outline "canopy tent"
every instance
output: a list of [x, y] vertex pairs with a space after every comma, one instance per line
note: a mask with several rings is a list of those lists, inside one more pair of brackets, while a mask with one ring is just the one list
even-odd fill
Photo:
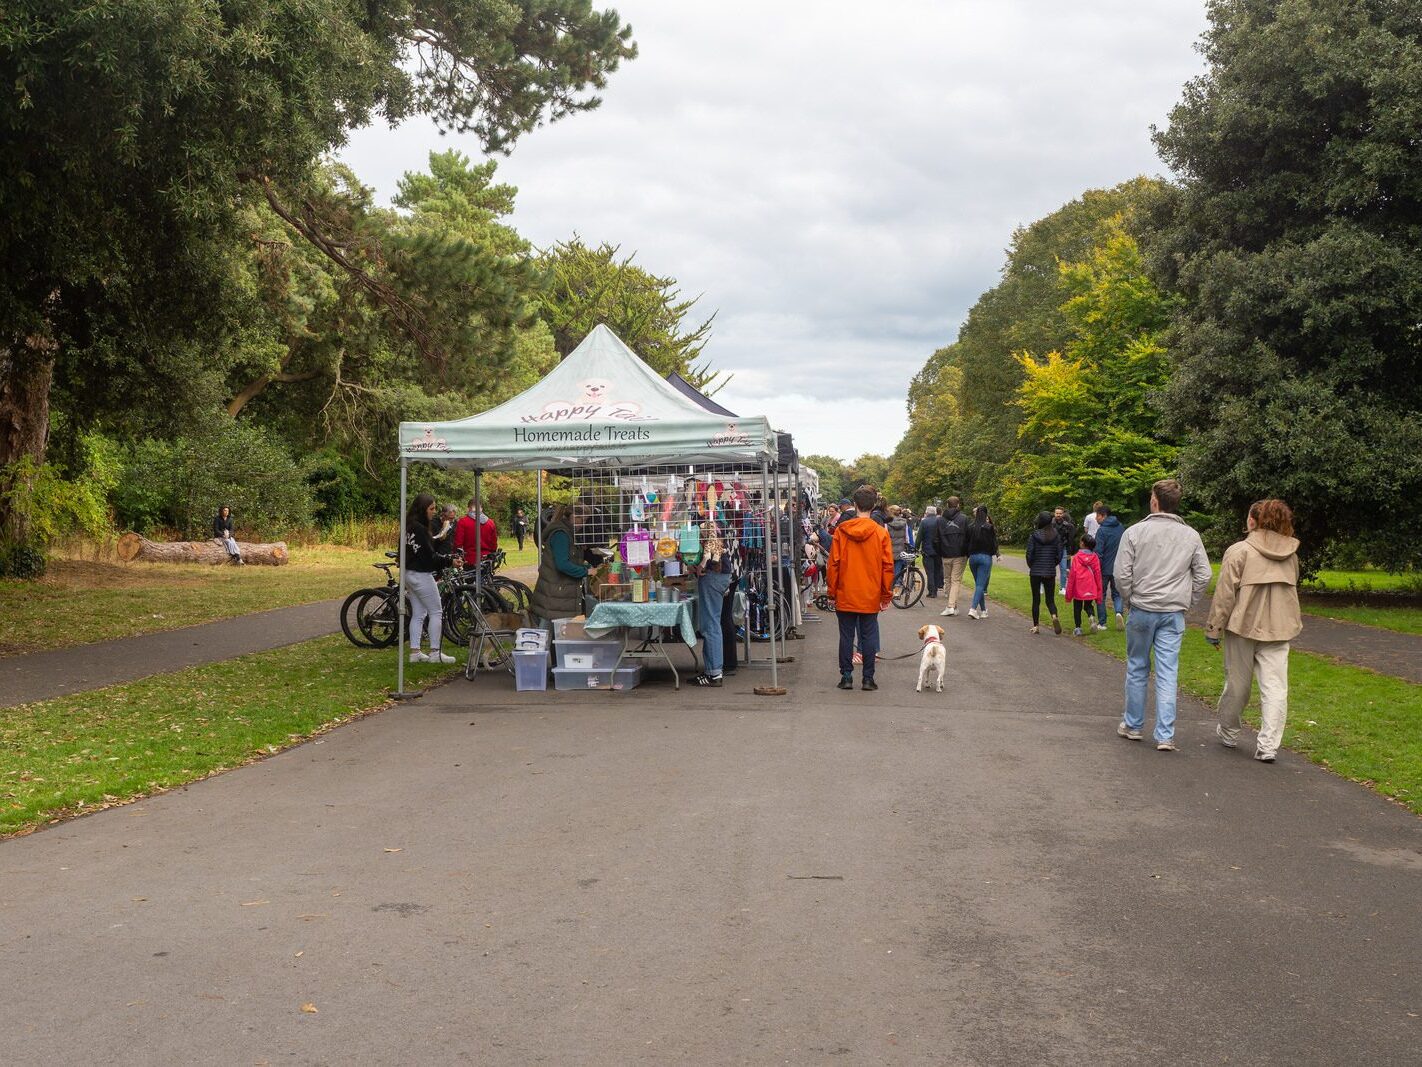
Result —
[[401, 460], [431, 462], [441, 466], [485, 471], [648, 466], [672, 463], [696, 464], [759, 463], [775, 459], [776, 439], [765, 417], [741, 418], [714, 413], [662, 379], [605, 325], [598, 325], [551, 373], [524, 393], [486, 412], [463, 419], [428, 423], [400, 423]]
[[672, 371], [665, 380], [686, 397], [711, 413], [730, 418], [739, 418], [736, 414], [710, 398], [678, 372]]
[[[418, 462], [474, 471], [476, 503], [480, 496], [481, 475], [484, 471], [623, 469], [664, 465], [707, 466], [734, 465], [767, 473], [777, 459], [779, 440], [764, 417], [735, 417], [703, 405], [660, 377], [607, 327], [599, 323], [559, 365], [534, 386], [494, 409], [463, 419], [435, 422], [402, 422], [399, 427], [401, 482], [400, 614], [396, 696], [407, 696], [404, 690], [407, 482], [409, 464]], [[772, 693], [783, 694], [778, 687], [777, 657], [770, 656]], [[775, 614], [773, 569], [767, 565], [773, 631]], [[541, 522], [542, 478], [538, 484]], [[480, 553], [476, 531], [475, 552]]]

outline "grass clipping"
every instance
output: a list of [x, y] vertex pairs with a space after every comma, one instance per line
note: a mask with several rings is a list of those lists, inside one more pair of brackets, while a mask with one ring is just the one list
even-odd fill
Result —
[[[388, 688], [394, 679], [394, 652], [357, 650], [337, 635], [110, 688], [0, 710], [0, 836], [25, 833], [61, 819], [123, 804], [260, 760], [389, 705]], [[451, 674], [451, 667], [415, 664], [407, 668], [407, 684], [420, 689]]]

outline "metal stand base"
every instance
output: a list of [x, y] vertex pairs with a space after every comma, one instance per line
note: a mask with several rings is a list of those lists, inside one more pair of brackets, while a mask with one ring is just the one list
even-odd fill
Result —
[[390, 699], [398, 701], [406, 701], [415, 699], [425, 695], [425, 691], [397, 691], [389, 694]]

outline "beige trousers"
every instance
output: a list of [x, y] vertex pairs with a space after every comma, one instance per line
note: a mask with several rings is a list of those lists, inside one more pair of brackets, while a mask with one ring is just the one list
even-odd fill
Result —
[[1268, 642], [1251, 640], [1226, 631], [1223, 638], [1223, 655], [1226, 681], [1218, 707], [1220, 731], [1225, 740], [1237, 741], [1241, 725], [1241, 714], [1251, 695], [1252, 682], [1257, 679], [1260, 693], [1262, 714], [1256, 750], [1263, 755], [1275, 755], [1281, 742], [1287, 715], [1289, 641]]
[[962, 589], [963, 579], [968, 557], [960, 556], [959, 557], [945, 558], [943, 562], [947, 589], [948, 605], [949, 609], [956, 609], [959, 597]]

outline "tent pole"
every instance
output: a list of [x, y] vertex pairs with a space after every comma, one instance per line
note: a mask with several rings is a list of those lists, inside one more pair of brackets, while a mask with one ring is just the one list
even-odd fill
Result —
[[[771, 686], [765, 689], [756, 688], [757, 695], [785, 695], [785, 690], [780, 688], [778, 680], [778, 660], [774, 648], [774, 634], [776, 625], [774, 568], [771, 563], [771, 539], [768, 524], [773, 515], [767, 515], [766, 553], [768, 612], [770, 626], [771, 670]], [[770, 484], [768, 457], [762, 457], [762, 485], [768, 488]]]
[[482, 562], [483, 550], [481, 542], [482, 526], [482, 499], [481, 495], [482, 479], [482, 472], [476, 469], [474, 478], [475, 530], [476, 594], [476, 602], [482, 606]]
[[543, 494], [544, 471], [540, 468], [536, 473], [537, 479], [536, 502], [536, 511], [534, 525], [534, 543], [537, 551], [541, 556], [542, 544], [541, 538], [542, 530]]
[[[783, 563], [785, 557], [783, 505], [781, 490], [781, 471], [777, 460], [773, 475], [774, 483], [776, 544], [775, 565], [776, 578], [779, 585], [779, 593], [774, 602], [778, 609], [780, 596], [788, 597], [789, 593], [784, 584], [785, 571]], [[780, 618], [771, 632], [779, 631], [781, 635], [779, 645], [779, 656], [783, 661], [787, 655], [785, 632], [791, 624], [791, 620]]]
[[406, 597], [406, 583], [407, 489], [408, 459], [402, 456], [400, 470], [400, 530], [398, 550], [399, 587], [398, 596], [397, 685], [392, 697], [398, 700], [421, 696], [421, 691], [409, 692], [404, 691], [405, 653], [407, 632]]

